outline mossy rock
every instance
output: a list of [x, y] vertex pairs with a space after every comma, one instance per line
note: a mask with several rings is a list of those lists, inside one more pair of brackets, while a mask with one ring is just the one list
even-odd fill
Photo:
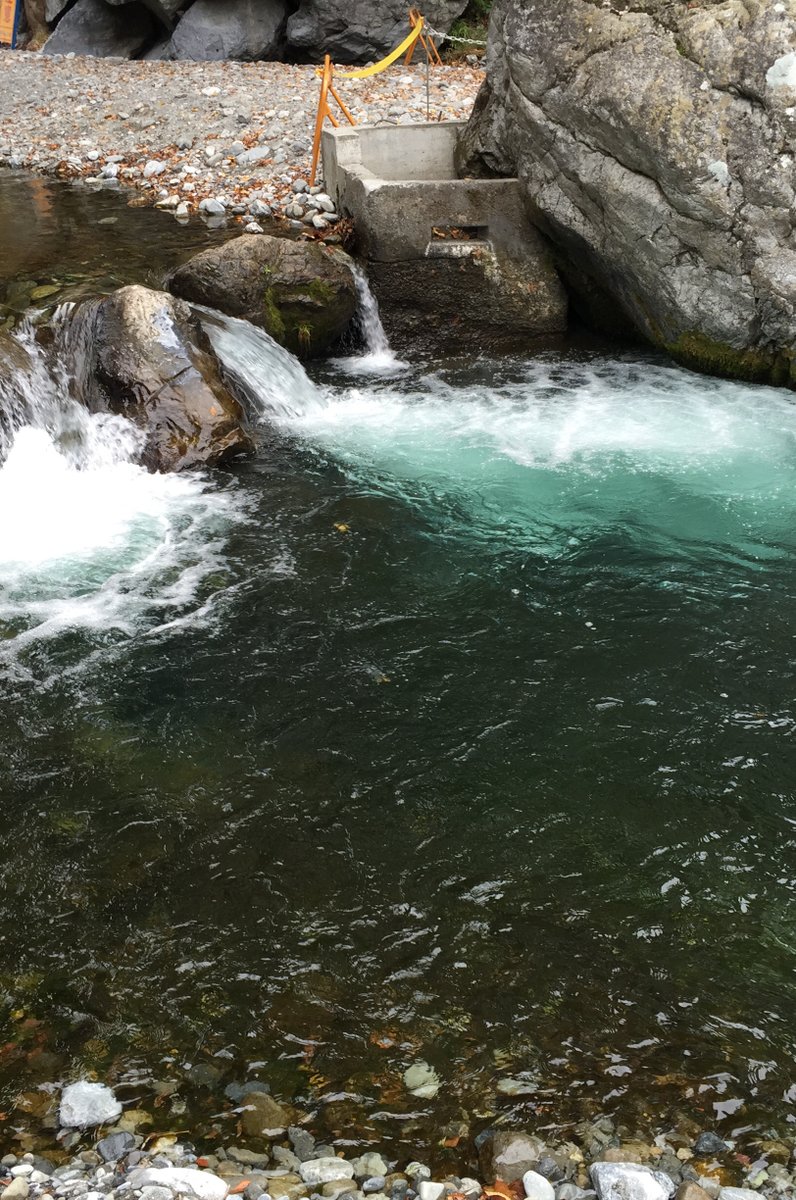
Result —
[[783, 348], [769, 347], [736, 348], [711, 339], [700, 331], [688, 331], [679, 335], [677, 339], [662, 346], [677, 361], [696, 370], [724, 377], [774, 385], [796, 387], [796, 367], [792, 351]]
[[274, 339], [305, 360], [323, 354], [345, 333], [356, 311], [357, 299], [351, 261], [343, 251], [317, 243], [258, 235], [243, 235], [237, 239], [201, 252], [175, 271], [168, 284], [170, 290], [179, 297], [249, 321], [267, 331]]

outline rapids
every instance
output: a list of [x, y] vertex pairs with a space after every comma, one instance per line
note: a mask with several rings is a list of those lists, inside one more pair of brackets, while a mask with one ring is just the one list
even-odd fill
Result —
[[[19, 403], [2, 449], [0, 560], [0, 789], [4, 795], [0, 983], [8, 1005], [11, 1052], [0, 1060], [4, 1107], [21, 1088], [93, 1070], [145, 1105], [167, 1079], [188, 1113], [158, 1108], [163, 1128], [235, 1129], [225, 1083], [255, 1075], [308, 1110], [328, 1137], [439, 1158], [439, 1130], [449, 1121], [566, 1126], [604, 1110], [643, 1130], [689, 1118], [723, 1132], [786, 1129], [793, 1120], [796, 1000], [793, 608], [796, 591], [796, 411], [792, 393], [699, 377], [659, 360], [603, 348], [496, 361], [402, 362], [382, 348], [307, 371], [262, 333], [243, 323], [204, 312], [206, 330], [259, 435], [257, 459], [212, 475], [150, 476], [136, 464], [136, 435], [122, 422], [77, 411], [68, 398], [69, 361], [53, 366], [24, 328], [15, 336], [30, 365], [5, 368]], [[431, 1061], [444, 1083], [435, 1102], [419, 1102], [402, 1090], [401, 1073], [418, 1057]]]

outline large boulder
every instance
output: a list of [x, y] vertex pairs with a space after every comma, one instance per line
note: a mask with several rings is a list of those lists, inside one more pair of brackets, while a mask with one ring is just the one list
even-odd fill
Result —
[[[381, 57], [400, 43], [409, 33], [408, 6], [403, 0], [386, 0], [378, 4], [370, 0], [301, 0], [297, 10], [288, 21], [287, 36], [290, 47], [313, 59], [320, 60], [328, 52], [337, 62], [354, 63]], [[429, 0], [420, 7], [428, 22], [434, 29], [447, 33], [452, 23], [466, 8], [467, 0]]]
[[[158, 20], [169, 29], [173, 28], [178, 13], [191, 0], [141, 0]], [[129, 4], [132, 0], [106, 0], [106, 3], [116, 6]], [[53, 3], [62, 4], [62, 0], [47, 0], [48, 4]]]
[[686, 364], [723, 374], [780, 382], [796, 380], [796, 247], [792, 218], [796, 189], [796, 4], [761, 0], [602, 0], [496, 0], [492, 18], [485, 85], [465, 137], [460, 169], [519, 175], [531, 216], [555, 244], [569, 284], [593, 319], [621, 316], [627, 325]]
[[249, 61], [278, 58], [281, 54], [288, 11], [286, 0], [196, 0], [175, 27], [171, 45], [172, 57], [179, 59], [204, 60], [236, 59]]
[[348, 256], [342, 251], [315, 243], [258, 235], [243, 235], [238, 238], [202, 251], [176, 270], [168, 282], [169, 289], [179, 297], [249, 321], [267, 331], [274, 339], [300, 357], [309, 358], [323, 352], [345, 332], [356, 310], [357, 303], [356, 288]]
[[141, 3], [129, 3], [121, 7], [114, 7], [103, 0], [77, 0], [74, 6], [64, 13], [55, 30], [44, 45], [43, 52], [47, 54], [69, 54], [108, 57], [132, 58], [139, 54], [153, 36], [155, 26], [149, 10]]
[[109, 411], [129, 417], [147, 433], [143, 460], [150, 469], [166, 471], [220, 464], [251, 450], [251, 441], [243, 426], [244, 413], [221, 379], [219, 368], [197, 320], [187, 305], [166, 294], [135, 285], [123, 288], [79, 311], [70, 335], [86, 348], [81, 385], [82, 399], [94, 410]]

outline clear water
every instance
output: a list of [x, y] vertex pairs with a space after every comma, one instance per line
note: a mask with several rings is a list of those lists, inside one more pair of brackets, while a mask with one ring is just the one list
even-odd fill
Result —
[[[141, 1107], [171, 1080], [187, 1114], [162, 1101], [153, 1110], [160, 1124], [230, 1141], [236, 1124], [223, 1086], [254, 1075], [314, 1114], [314, 1124], [341, 1144], [375, 1142], [440, 1160], [440, 1129], [463, 1118], [471, 1135], [496, 1121], [549, 1129], [608, 1111], [641, 1132], [688, 1118], [723, 1131], [784, 1129], [793, 1118], [796, 996], [793, 697], [796, 500], [796, 407], [790, 393], [705, 379], [661, 363], [603, 353], [411, 366], [361, 377], [333, 365], [310, 381], [294, 362], [245, 325], [208, 319], [208, 330], [247, 397], [262, 436], [259, 457], [229, 474], [153, 478], [135, 467], [118, 431], [84, 429], [71, 442], [40, 418], [16, 437], [0, 473], [4, 518], [0, 558], [0, 782], [3, 830], [0, 984], [9, 1014], [0, 1072], [6, 1109], [20, 1089], [93, 1069]], [[419, 1057], [434, 1064], [444, 1085], [433, 1102], [406, 1095], [401, 1072]], [[64, 412], [57, 393], [43, 409]], [[525, 1093], [506, 1096], [508, 1077]]]

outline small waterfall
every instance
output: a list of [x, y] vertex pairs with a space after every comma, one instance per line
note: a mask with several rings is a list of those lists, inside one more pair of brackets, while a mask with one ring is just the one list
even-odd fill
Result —
[[336, 364], [350, 374], [392, 374], [403, 368], [404, 364], [399, 360], [391, 348], [380, 317], [378, 303], [370, 287], [366, 274], [358, 265], [353, 265], [352, 270], [358, 297], [358, 316], [365, 345], [365, 354], [338, 360]]
[[213, 348], [227, 375], [245, 396], [250, 410], [264, 422], [273, 417], [287, 419], [301, 417], [310, 411], [322, 408], [327, 402], [326, 398], [310, 379], [299, 361], [267, 333], [245, 321], [198, 306], [194, 306]]
[[191, 620], [205, 602], [203, 581], [215, 568], [218, 543], [228, 522], [238, 519], [234, 493], [221, 493], [197, 473], [151, 474], [138, 462], [145, 435], [132, 421], [120, 415], [91, 412], [75, 399], [91, 329], [65, 306], [51, 324], [52, 345], [42, 345], [32, 324], [23, 324], [13, 335], [0, 339], [0, 508], [6, 517], [0, 525], [0, 676], [12, 657], [32, 640], [56, 636], [61, 630], [93, 627], [129, 634], [165, 621]]
[[378, 303], [370, 287], [367, 277], [361, 268], [355, 265], [352, 269], [357, 291], [359, 306], [359, 318], [361, 323], [367, 354], [371, 356], [393, 355], [380, 316]]

